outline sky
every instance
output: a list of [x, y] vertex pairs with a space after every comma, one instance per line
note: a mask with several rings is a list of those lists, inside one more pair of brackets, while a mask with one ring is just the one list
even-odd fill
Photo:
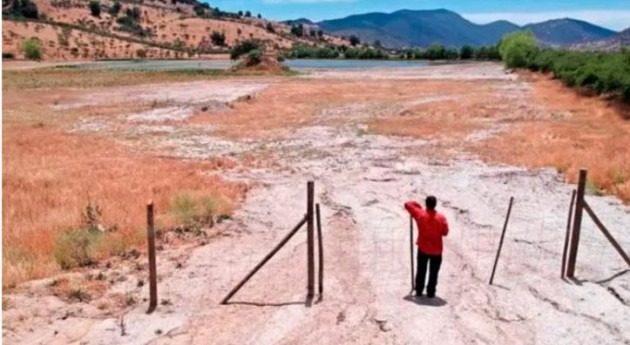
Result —
[[286, 20], [304, 17], [315, 21], [340, 18], [350, 15], [371, 12], [391, 12], [401, 9], [430, 9], [445, 8], [459, 13], [471, 21], [482, 24], [501, 19], [508, 20], [520, 25], [552, 19], [568, 17], [588, 21], [595, 24], [615, 30], [620, 30], [630, 27], [630, 0], [476, 0], [448, 0], [444, 1], [424, 0], [207, 0], [211, 6], [230, 11], [250, 11], [255, 15], [259, 13], [264, 17], [274, 20]]

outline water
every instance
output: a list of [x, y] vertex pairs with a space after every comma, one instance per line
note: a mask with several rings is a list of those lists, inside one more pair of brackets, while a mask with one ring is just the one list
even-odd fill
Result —
[[[224, 70], [229, 68], [235, 63], [229, 60], [146, 60], [142, 61], [126, 60], [119, 61], [102, 61], [77, 65], [73, 67], [84, 69], [108, 69], [131, 70], [144, 70], [167, 71], [205, 69], [217, 69]], [[410, 61], [388, 60], [353, 60], [317, 59], [297, 59], [295, 60], [287, 60], [283, 63], [292, 69], [299, 70], [324, 69], [344, 69], [389, 68], [421, 67], [429, 65], [428, 61]]]

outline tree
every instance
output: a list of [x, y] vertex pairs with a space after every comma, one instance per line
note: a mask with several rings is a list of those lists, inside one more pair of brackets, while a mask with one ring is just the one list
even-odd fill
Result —
[[360, 39], [356, 36], [355, 35], [351, 35], [349, 39], [351, 44], [353, 47], [359, 45], [361, 43]]
[[324, 33], [323, 30], [319, 29], [317, 33], [318, 37], [322, 38], [324, 37]]
[[89, 1], [89, 5], [90, 11], [92, 16], [96, 17], [100, 17], [101, 9], [101, 5], [99, 0], [91, 0]]
[[32, 38], [30, 38], [24, 41], [22, 46], [24, 54], [27, 59], [36, 60], [40, 60], [41, 58], [41, 49], [39, 43], [36, 39]]
[[216, 31], [213, 31], [210, 38], [213, 44], [219, 46], [224, 46], [225, 44], [225, 40], [226, 38], [224, 33]]
[[202, 5], [196, 4], [193, 8], [193, 10], [197, 16], [201, 16], [205, 15], [205, 9]]
[[519, 31], [507, 34], [503, 37], [499, 46], [499, 52], [507, 67], [512, 68], [520, 68], [527, 67], [528, 61], [531, 58], [539, 51], [535, 35], [530, 31]]
[[243, 11], [238, 11], [238, 16], [241, 17], [243, 16]]
[[266, 25], [266, 30], [271, 33], [275, 33], [275, 29], [272, 23], [270, 22], [269, 21]]
[[251, 12], [250, 11], [246, 11], [244, 15], [244, 16], [249, 18], [250, 16], [251, 18]]
[[443, 45], [439, 44], [432, 44], [424, 53], [426, 59], [431, 60], [437, 60], [446, 59], [446, 49]]
[[252, 40], [246, 40], [235, 45], [232, 49], [230, 53], [230, 58], [233, 60], [237, 60], [242, 56], [252, 51], [261, 49], [261, 45], [258, 41]]
[[116, 16], [118, 15], [121, 9], [121, 5], [119, 1], [114, 1], [113, 5], [112, 6], [109, 10], [109, 14], [115, 17]]
[[258, 19], [262, 19], [262, 15], [259, 13], [258, 12], [257, 17]]
[[304, 28], [303, 24], [298, 24], [300, 25], [293, 25], [291, 28], [291, 33], [296, 36], [299, 37], [303, 37], [304, 33]]
[[461, 47], [459, 53], [459, 58], [463, 60], [467, 60], [472, 58], [473, 56], [474, 51], [472, 47], [467, 45], [465, 45]]
[[[39, 19], [39, 14], [38, 9], [36, 4], [30, 0], [13, 0], [13, 1], [10, 7], [10, 13], [16, 16], [34, 19]], [[4, 0], [3, 2], [3, 9], [4, 7]], [[4, 8], [3, 10], [3, 16], [4, 14]]]

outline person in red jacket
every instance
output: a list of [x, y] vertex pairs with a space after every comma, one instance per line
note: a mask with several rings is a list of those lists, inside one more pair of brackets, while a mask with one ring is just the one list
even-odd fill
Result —
[[416, 243], [418, 247], [417, 260], [417, 270], [415, 288], [416, 292], [416, 296], [421, 296], [424, 290], [427, 267], [429, 264], [429, 277], [427, 287], [427, 297], [431, 298], [435, 297], [436, 288], [438, 280], [438, 275], [442, 260], [443, 243], [442, 238], [448, 235], [449, 230], [446, 218], [441, 214], [435, 210], [437, 203], [437, 199], [433, 196], [428, 196], [425, 201], [426, 207], [425, 211], [421, 205], [413, 201], [406, 202], [404, 206], [416, 222], [418, 230], [418, 238]]

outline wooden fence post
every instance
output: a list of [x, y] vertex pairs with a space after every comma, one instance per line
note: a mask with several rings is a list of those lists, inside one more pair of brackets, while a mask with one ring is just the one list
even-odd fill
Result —
[[587, 169], [581, 169], [579, 175], [578, 187], [576, 197], [575, 212], [573, 222], [573, 227], [571, 237], [568, 261], [567, 266], [566, 276], [570, 278], [574, 277], [577, 255], [580, 236], [583, 208], [585, 189], [587, 178]]
[[318, 267], [319, 271], [318, 281], [319, 285], [318, 291], [321, 297], [323, 295], [324, 285], [324, 257], [322, 232], [321, 223], [320, 204], [319, 206], [319, 202], [316, 206], [317, 231], [318, 237], [318, 245], [319, 263]]
[[569, 242], [570, 236], [571, 223], [576, 195], [576, 190], [573, 190], [570, 205], [566, 229], [565, 238], [562, 257], [561, 278], [564, 278], [566, 270], [566, 261]]
[[315, 293], [315, 278], [314, 245], [314, 181], [308, 181], [307, 186], [307, 276], [307, 297], [312, 298]]
[[509, 205], [501, 236], [499, 245], [497, 253], [495, 259], [490, 279], [489, 284], [492, 285], [497, 265], [498, 261], [502, 248], [507, 227], [511, 212], [513, 202], [514, 198], [510, 197]]
[[149, 314], [153, 312], [156, 309], [158, 300], [157, 293], [157, 278], [155, 244], [154, 214], [154, 205], [152, 201], [147, 204], [147, 234], [148, 250], [149, 272], [149, 283], [150, 299], [149, 308], [147, 312]]

